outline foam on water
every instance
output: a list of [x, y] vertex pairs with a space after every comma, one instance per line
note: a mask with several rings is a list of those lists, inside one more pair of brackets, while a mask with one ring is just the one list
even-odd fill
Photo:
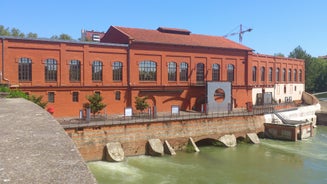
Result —
[[256, 145], [248, 144], [240, 144], [233, 148], [224, 148], [212, 146], [206, 147], [200, 147], [201, 152], [195, 153], [177, 152], [177, 155], [173, 156], [154, 157], [146, 156], [129, 157], [123, 162], [118, 163], [104, 162], [90, 162], [88, 165], [100, 184], [105, 183], [158, 183], [163, 184], [216, 183], [324, 183], [327, 179], [327, 140], [327, 127], [318, 127], [315, 131], [315, 136], [306, 140], [294, 142], [263, 139], [260, 144]]

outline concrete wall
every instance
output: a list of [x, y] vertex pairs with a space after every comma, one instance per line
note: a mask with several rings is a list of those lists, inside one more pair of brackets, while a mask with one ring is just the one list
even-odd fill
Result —
[[83, 184], [95, 184], [96, 181], [77, 149], [74, 143], [65, 132], [60, 124], [47, 112], [35, 104], [24, 99], [14, 99], [0, 98], [0, 127], [1, 125], [0, 133], [1, 137], [0, 142], [0, 183], [38, 183]]
[[256, 133], [263, 132], [264, 128], [263, 124], [264, 120], [264, 116], [247, 116], [243, 117], [233, 117], [215, 118], [201, 119], [187, 120], [165, 121], [161, 122], [141, 123], [118, 125], [105, 126], [84, 128], [85, 129], [71, 129], [67, 128], [66, 131], [73, 140], [77, 146], [84, 159], [88, 161], [95, 160], [101, 160], [103, 156], [104, 147], [107, 142], [121, 142], [126, 156], [138, 155], [146, 154], [146, 143], [148, 139], [160, 139], [161, 141], [168, 140], [172, 147], [176, 150], [182, 149], [188, 141], [188, 137], [192, 137], [196, 141], [208, 138], [217, 139], [222, 136], [228, 134], [235, 134], [236, 137], [245, 137], [247, 133]]
[[286, 96], [287, 98], [291, 97], [292, 101], [297, 100], [301, 100], [302, 98], [302, 93], [306, 90], [303, 88], [305, 88], [304, 84], [298, 83], [293, 83], [291, 84], [275, 84], [274, 87], [266, 88], [253, 88], [252, 90], [252, 94], [253, 104], [256, 104], [256, 96], [258, 93], [262, 93], [262, 89], [263, 90], [267, 93], [267, 92], [271, 92], [272, 94], [272, 98], [278, 103], [282, 103], [286, 102], [285, 99]]

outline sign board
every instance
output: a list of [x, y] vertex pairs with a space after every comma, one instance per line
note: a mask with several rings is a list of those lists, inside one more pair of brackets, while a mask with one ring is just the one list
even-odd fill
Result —
[[126, 107], [125, 110], [125, 117], [131, 117], [132, 115], [132, 108], [130, 107]]
[[179, 106], [177, 105], [172, 105], [171, 107], [171, 111], [172, 115], [179, 115]]

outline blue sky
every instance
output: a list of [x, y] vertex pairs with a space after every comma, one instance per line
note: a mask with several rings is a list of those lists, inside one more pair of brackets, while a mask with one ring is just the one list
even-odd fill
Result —
[[[37, 33], [39, 37], [49, 37], [63, 33], [71, 35], [75, 39], [80, 38], [81, 29], [101, 31], [106, 31], [111, 25], [140, 28], [155, 29], [160, 26], [165, 27], [182, 28], [190, 30], [193, 33], [222, 36], [232, 32], [237, 32], [241, 23], [246, 28], [252, 28], [254, 31], [245, 33], [243, 39], [243, 44], [255, 50], [255, 52], [272, 55], [276, 53], [282, 53], [287, 56], [295, 48], [300, 45], [308, 53], [315, 57], [323, 55], [327, 55], [327, 14], [326, 10], [327, 4], [327, 0], [208, 0], [203, 0], [199, 1], [193, 0], [94, 0], [90, 1], [60, 0], [51, 1], [41, 0], [15, 1], [16, 0], [1, 0], [0, 25], [11, 28], [15, 27], [25, 33], [32, 32]], [[233, 36], [228, 38], [238, 42], [238, 36]]]

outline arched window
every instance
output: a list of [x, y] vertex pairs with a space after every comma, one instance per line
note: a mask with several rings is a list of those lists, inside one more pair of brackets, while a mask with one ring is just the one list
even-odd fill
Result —
[[252, 68], [252, 81], [256, 81], [257, 76], [256, 72], [257, 74], [257, 68], [258, 67], [254, 66]]
[[286, 69], [284, 67], [282, 71], [283, 72], [282, 75], [282, 81], [285, 82], [286, 80]]
[[112, 68], [113, 76], [113, 81], [122, 81], [122, 70], [123, 66], [122, 62], [116, 61], [117, 62], [113, 62]]
[[261, 67], [261, 75], [260, 78], [261, 76], [261, 81], [265, 81], [265, 67]]
[[80, 61], [78, 60], [71, 60], [70, 63], [70, 68], [69, 73], [70, 81], [80, 81], [80, 72], [81, 68], [80, 65]]
[[101, 61], [93, 61], [92, 66], [92, 80], [95, 81], [102, 81], [103, 71], [103, 65]]
[[293, 72], [294, 72], [294, 78], [293, 76], [295, 83], [297, 80], [297, 70], [295, 68]]
[[156, 63], [153, 61], [141, 61], [139, 65], [139, 80], [142, 81], [156, 81], [156, 77], [157, 73]]
[[288, 71], [288, 80], [289, 82], [292, 81], [292, 70], [290, 68]]
[[276, 82], [279, 82], [280, 80], [280, 69], [278, 67], [276, 70]]
[[176, 81], [177, 79], [177, 66], [175, 62], [169, 62], [168, 65], [168, 81]]
[[18, 71], [18, 75], [19, 81], [31, 81], [32, 79], [32, 60], [28, 58], [24, 58], [24, 57], [19, 59]]
[[227, 69], [227, 81], [233, 82], [234, 80], [234, 65], [230, 64], [228, 64]]
[[269, 69], [269, 81], [272, 82], [273, 74], [273, 68], [271, 66]]
[[53, 59], [46, 59], [45, 62], [45, 81], [57, 81], [57, 60]]
[[180, 81], [188, 81], [188, 64], [184, 62], [183, 61], [180, 65]]
[[212, 80], [215, 81], [219, 81], [220, 79], [220, 65], [218, 64], [213, 64], [212, 67]]
[[196, 66], [196, 81], [199, 82], [203, 82], [204, 80], [204, 64], [202, 63], [198, 63]]
[[300, 68], [299, 73], [299, 81], [302, 82], [302, 70]]

